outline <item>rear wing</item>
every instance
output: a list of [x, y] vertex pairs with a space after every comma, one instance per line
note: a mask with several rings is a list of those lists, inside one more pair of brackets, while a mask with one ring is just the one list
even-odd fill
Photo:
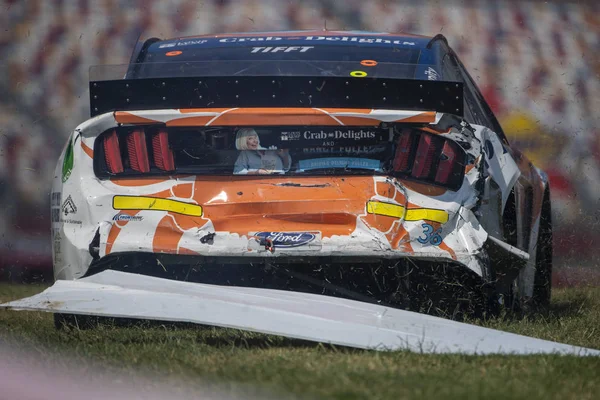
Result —
[[427, 80], [360, 77], [318, 76], [209, 76], [207, 77], [186, 77], [104, 80], [90, 81], [90, 108], [92, 117], [104, 113], [114, 111], [202, 108], [272, 107], [343, 108], [418, 110], [463, 115], [463, 84], [459, 82], [431, 81]]

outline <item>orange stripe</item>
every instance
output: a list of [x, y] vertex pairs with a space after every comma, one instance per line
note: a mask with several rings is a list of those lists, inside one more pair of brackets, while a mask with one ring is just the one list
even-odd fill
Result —
[[[166, 122], [166, 126], [204, 126], [214, 119], [212, 125], [228, 126], [247, 125], [260, 125], [264, 126], [285, 125], [312, 125], [335, 126], [340, 125], [339, 121], [346, 125], [378, 126], [382, 121], [370, 115], [372, 109], [340, 108], [330, 108], [319, 110], [311, 108], [241, 108], [237, 109], [217, 108], [192, 108], [192, 109], [179, 109], [180, 114], [188, 114], [201, 112], [221, 114], [216, 116], [193, 116], [181, 118], [174, 118]], [[118, 123], [131, 124], [161, 123], [161, 121], [139, 116], [123, 111], [117, 111], [114, 118]], [[396, 120], [395, 122], [420, 123], [429, 123], [435, 121], [435, 112], [424, 112], [418, 115]], [[331, 116], [327, 114], [346, 113], [364, 114], [364, 116]]]
[[[440, 187], [424, 184], [414, 182], [405, 180], [399, 179], [403, 186], [412, 191], [429, 196], [440, 196], [446, 193], [447, 189]], [[415, 208], [423, 208], [419, 206], [415, 206]]]
[[91, 158], [93, 158], [93, 150], [82, 141], [81, 142], [81, 146], [83, 151]]
[[375, 119], [366, 117], [344, 116], [336, 116], [335, 118], [339, 119], [343, 124], [348, 126], [352, 125], [369, 126], [379, 126], [382, 121]]
[[112, 226], [108, 236], [106, 245], [105, 254], [109, 255], [111, 251], [115, 241], [121, 230], [120, 226], [119, 228], [116, 224]]
[[435, 122], [436, 114], [435, 112], [424, 112], [422, 113], [417, 115], [402, 119], [397, 120], [394, 122], [411, 123], [430, 123]]
[[153, 240], [153, 252], [158, 253], [169, 253], [171, 254], [176, 253], [178, 245], [183, 233], [175, 224], [171, 216], [167, 215], [161, 219], [155, 232]]
[[[241, 108], [227, 112], [216, 117], [211, 124], [222, 126], [259, 125], [266, 126], [289, 125], [341, 125], [336, 120], [327, 114], [319, 110], [314, 109], [292, 108]], [[183, 126], [206, 125], [213, 117], [198, 116], [178, 119], [167, 122], [167, 126]]]
[[400, 225], [396, 231], [391, 233], [392, 234], [388, 236], [388, 238], [393, 249], [397, 249], [398, 248], [400, 243], [404, 238], [408, 236], [408, 232], [406, 230], [404, 226]]
[[450, 255], [453, 260], [457, 260], [456, 254], [455, 253], [448, 245], [443, 242], [439, 245], [440, 249], [441, 249], [446, 251], [450, 253]]
[[442, 131], [438, 130], [428, 127], [421, 127], [418, 129], [435, 134], [446, 134], [450, 132], [451, 130], [451, 128], [447, 129], [446, 131]]
[[194, 185], [191, 181], [190, 183], [185, 183], [177, 184], [171, 188], [172, 192], [175, 197], [184, 198], [191, 198], [193, 194], [193, 189]]

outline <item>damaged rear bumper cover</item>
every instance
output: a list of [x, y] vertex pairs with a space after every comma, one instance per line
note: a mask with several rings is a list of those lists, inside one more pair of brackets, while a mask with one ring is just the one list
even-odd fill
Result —
[[376, 350], [404, 350], [426, 353], [499, 354], [532, 354], [549, 353], [594, 356], [600, 356], [600, 351], [527, 337], [383, 306], [319, 295], [263, 289], [219, 286], [174, 281], [114, 271], [104, 271], [95, 275], [75, 281], [58, 281], [54, 286], [35, 296], [1, 305], [1, 308], [167, 321], [178, 321], [245, 330], [337, 345]]

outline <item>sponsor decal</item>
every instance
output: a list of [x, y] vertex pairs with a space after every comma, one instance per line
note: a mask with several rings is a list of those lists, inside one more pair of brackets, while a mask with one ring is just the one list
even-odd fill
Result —
[[61, 219], [60, 222], [63, 223], [69, 224], [82, 225], [82, 221], [70, 219]]
[[126, 214], [119, 213], [112, 217], [113, 221], [142, 221], [144, 217], [136, 215], [134, 216]]
[[333, 140], [344, 139], [358, 140], [365, 139], [372, 139], [376, 137], [376, 131], [362, 130], [362, 129], [357, 131], [353, 130], [336, 130], [332, 132], [326, 132], [322, 131], [322, 130], [318, 132], [306, 131], [303, 134], [304, 139], [311, 140], [317, 139], [320, 140], [324, 140], [335, 139]]
[[172, 43], [164, 43], [160, 45], [159, 44], [159, 49], [176, 47], [177, 46], [183, 46], [198, 45], [203, 44], [208, 42], [208, 40], [204, 39], [194, 39], [190, 40], [187, 40], [179, 41]]
[[407, 41], [400, 39], [387, 39], [379, 38], [359, 37], [337, 36], [307, 36], [304, 40], [311, 41], [323, 41], [348, 42], [372, 44], [390, 44], [403, 45], [414, 46], [416, 42]]
[[284, 46], [282, 47], [252, 47], [251, 53], [271, 53], [284, 52], [282, 53], [297, 52], [304, 53], [309, 50], [314, 48], [314, 46]]
[[428, 67], [425, 71], [425, 75], [429, 78], [427, 79], [431, 81], [439, 80], [439, 75], [432, 67]]
[[77, 212], [77, 208], [71, 196], [69, 195], [62, 205], [62, 211], [66, 217], [69, 214], [76, 214]]
[[69, 143], [65, 152], [62, 169], [62, 182], [65, 183], [69, 178], [72, 172], [73, 166], [73, 145], [71, 137]]
[[275, 41], [279, 41], [285, 39], [282, 37], [277, 37], [270, 36], [266, 37], [234, 37], [218, 39], [220, 43], [233, 43], [254, 42]]
[[381, 165], [380, 160], [362, 158], [342, 157], [333, 157], [331, 158], [320, 158], [304, 160], [299, 160], [299, 171], [303, 171], [315, 169], [339, 168], [352, 169], [364, 169], [379, 170]]
[[389, 38], [362, 36], [296, 36], [292, 37], [274, 36], [269, 36], [259, 37], [254, 36], [250, 37], [236, 37], [188, 39], [159, 44], [158, 49], [162, 49], [185, 46], [215, 46], [231, 44], [244, 44], [265, 43], [298, 41], [311, 43], [318, 42], [325, 44], [332, 42], [339, 44], [364, 44], [400, 46], [415, 46], [416, 42], [401, 38], [387, 37]]
[[60, 207], [61, 203], [61, 193], [59, 192], [52, 192], [51, 195], [51, 206], [54, 207]]
[[297, 131], [285, 131], [281, 132], [281, 141], [294, 141], [303, 139], [306, 140], [352, 140], [357, 141], [367, 139], [374, 139], [378, 137], [378, 132], [374, 130], [362, 130], [364, 129], [356, 130], [350, 129], [348, 130], [342, 130], [326, 131], [322, 130], [316, 131], [312, 131], [308, 130], [303, 132]]
[[53, 223], [57, 223], [60, 222], [60, 215], [61, 209], [59, 208], [52, 208], [51, 211], [51, 220]]
[[282, 132], [281, 133], [281, 141], [292, 141], [299, 140], [301, 137], [301, 132], [299, 131], [293, 131], [287, 132], [289, 131], [284, 131]]
[[[294, 40], [314, 41], [331, 42], [345, 42], [365, 44], [389, 44], [414, 46], [416, 42], [408, 41], [401, 39], [388, 39], [373, 37], [366, 37], [362, 36], [358, 37], [346, 36], [304, 36]], [[255, 42], [266, 42], [273, 41], [290, 40], [286, 37], [279, 37], [270, 36], [266, 37], [237, 37], [223, 38], [219, 39], [219, 43], [232, 43]]]
[[353, 146], [327, 147], [323, 147], [303, 148], [302, 151], [305, 154], [371, 154], [378, 153], [382, 152], [386, 150], [386, 145], [377, 145], [373, 146]]
[[311, 242], [316, 238], [316, 234], [305, 232], [257, 232], [254, 236], [262, 242], [269, 243], [269, 240], [271, 246], [275, 248], [287, 248], [303, 246]]
[[54, 252], [55, 256], [61, 254], [61, 242], [62, 238], [60, 234], [60, 231], [58, 231], [54, 236], [54, 242], [53, 244], [54, 248]]

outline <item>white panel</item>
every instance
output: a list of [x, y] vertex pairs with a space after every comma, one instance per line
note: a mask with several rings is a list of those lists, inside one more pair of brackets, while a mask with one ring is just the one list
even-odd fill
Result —
[[174, 281], [108, 270], [96, 275], [75, 281], [58, 281], [54, 286], [35, 296], [1, 305], [7, 308], [105, 316], [189, 322], [240, 329], [313, 341], [367, 349], [388, 350], [408, 349], [415, 352], [484, 354], [499, 353], [529, 354], [536, 353], [557, 353], [600, 356], [600, 351], [542, 340], [401, 310], [349, 300], [302, 293], [264, 289], [228, 287]]

